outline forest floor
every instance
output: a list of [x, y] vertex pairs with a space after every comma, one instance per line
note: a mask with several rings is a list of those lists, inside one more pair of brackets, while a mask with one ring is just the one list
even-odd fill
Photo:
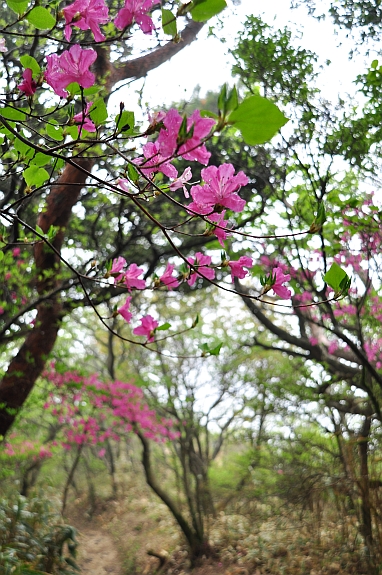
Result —
[[[210, 539], [220, 556], [214, 558], [204, 558], [198, 567], [190, 569], [187, 548], [180, 536], [179, 530], [166, 507], [152, 495], [145, 486], [135, 484], [121, 489], [117, 499], [98, 497], [91, 507], [85, 497], [70, 501], [65, 521], [77, 528], [79, 544], [78, 563], [83, 575], [290, 575], [357, 575], [370, 573], [355, 548], [351, 549], [344, 544], [345, 540], [358, 538], [353, 525], [326, 520], [322, 524], [322, 512], [318, 520], [313, 513], [304, 521], [294, 518], [289, 511], [270, 516], [259, 503], [249, 516], [249, 502], [243, 513], [228, 514], [221, 512], [209, 527]], [[158, 555], [164, 559], [161, 565]], [[345, 528], [350, 532], [341, 534]]]

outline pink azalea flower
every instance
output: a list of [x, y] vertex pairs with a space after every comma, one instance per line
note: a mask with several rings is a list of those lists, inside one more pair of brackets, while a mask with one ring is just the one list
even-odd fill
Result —
[[187, 120], [187, 128], [188, 132], [193, 126], [193, 136], [178, 148], [178, 140], [179, 132], [183, 119], [177, 110], [171, 108], [163, 119], [164, 128], [160, 132], [157, 141], [160, 147], [161, 154], [168, 158], [173, 156], [175, 153], [190, 161], [197, 161], [203, 165], [207, 165], [211, 155], [207, 150], [204, 144], [201, 144], [201, 140], [207, 136], [216, 122], [210, 118], [201, 118], [199, 110], [194, 111], [192, 115]]
[[96, 130], [95, 125], [88, 115], [93, 102], [89, 102], [86, 106], [85, 110], [81, 111], [81, 112], [73, 116], [73, 120], [78, 126], [78, 131], [80, 134], [83, 129], [89, 132], [95, 132]]
[[223, 164], [218, 167], [214, 166], [210, 166], [202, 170], [201, 174], [205, 184], [191, 187], [191, 195], [194, 201], [187, 208], [197, 213], [205, 215], [209, 213], [217, 206], [222, 206], [230, 209], [236, 212], [241, 212], [244, 208], [246, 201], [240, 198], [237, 193], [240, 187], [248, 183], [248, 179], [241, 170], [235, 177], [234, 172], [234, 167], [230, 164]]
[[14, 256], [15, 258], [19, 256], [21, 252], [21, 248], [19, 247], [15, 247], [12, 251], [13, 258]]
[[159, 324], [151, 315], [148, 315], [143, 317], [140, 321], [141, 321], [141, 325], [133, 330], [134, 335], [142, 335], [147, 337], [148, 342], [154, 342], [154, 332], [156, 328], [157, 328]]
[[90, 29], [93, 33], [95, 41], [98, 42], [105, 40], [105, 36], [100, 32], [99, 24], [104, 24], [108, 22], [108, 9], [104, 1], [105, 0], [75, 0], [75, 2], [67, 7], [63, 8], [66, 23], [65, 32], [65, 37], [68, 42], [70, 40], [72, 31], [70, 26], [75, 26], [82, 30], [86, 30]]
[[167, 286], [169, 290], [171, 290], [178, 287], [179, 286], [179, 282], [178, 281], [172, 274], [174, 270], [175, 266], [172, 264], [168, 263], [166, 267], [166, 269], [163, 275], [159, 278], [160, 282], [161, 282]]
[[26, 96], [32, 96], [36, 91], [37, 87], [37, 83], [33, 80], [32, 75], [32, 69], [28, 68], [24, 70], [23, 75], [23, 82], [22, 82], [18, 85], [18, 89], [23, 92], [24, 92]]
[[47, 56], [48, 65], [45, 74], [45, 80], [53, 89], [56, 94], [61, 97], [67, 97], [66, 87], [73, 82], [77, 82], [81, 87], [86, 88], [93, 86], [95, 82], [95, 75], [89, 71], [89, 67], [94, 63], [97, 58], [97, 54], [95, 50], [91, 49], [85, 50], [76, 44], [69, 49], [69, 51], [65, 51], [59, 56], [55, 54]]
[[130, 322], [132, 318], [133, 314], [129, 311], [132, 297], [128, 296], [124, 305], [117, 309], [118, 313], [124, 318], [126, 322], [130, 323]]
[[185, 188], [185, 183], [189, 181], [192, 177], [191, 167], [187, 167], [184, 171], [182, 175], [175, 179], [169, 186], [170, 191], [175, 191], [180, 188], [183, 188], [183, 191], [186, 198], [189, 198], [189, 193], [186, 187]]
[[5, 38], [0, 38], [0, 52], [4, 52], [3, 53], [7, 52], [7, 48], [5, 44]]
[[275, 283], [271, 287], [274, 293], [283, 299], [289, 299], [291, 296], [291, 291], [281, 284], [290, 281], [291, 277], [289, 274], [285, 275], [280, 267], [273, 268], [272, 276], [275, 277]]
[[[195, 284], [197, 277], [203, 277], [209, 279], [214, 279], [215, 275], [215, 270], [209, 267], [205, 267], [210, 265], [212, 258], [201, 253], [197, 252], [195, 255], [195, 258], [187, 258], [188, 263], [194, 265], [198, 271], [192, 271], [188, 280], [187, 279], [187, 283], [191, 286]], [[203, 274], [203, 276], [200, 275]]]
[[253, 264], [252, 258], [246, 256], [242, 256], [236, 261], [231, 261], [227, 263], [230, 268], [231, 272], [232, 281], [233, 283], [235, 277], [242, 279], [248, 275], [248, 270], [245, 270], [244, 267], [250, 268]]
[[148, 13], [154, 5], [159, 3], [161, 0], [125, 0], [125, 6], [118, 13], [114, 21], [115, 26], [120, 30], [122, 30], [134, 22], [136, 22], [145, 34], [151, 34], [155, 28], [152, 20]]
[[175, 167], [171, 164], [169, 159], [161, 155], [158, 143], [149, 142], [143, 146], [143, 150], [144, 158], [138, 158], [134, 160], [134, 163], [139, 166], [142, 173], [149, 178], [152, 178], [153, 174], [157, 172], [161, 172], [168, 177], [173, 178], [177, 178], [178, 173]]
[[125, 274], [124, 279], [126, 285], [129, 290], [133, 287], [137, 289], [144, 289], [146, 286], [146, 281], [138, 278], [145, 271], [142, 269], [137, 267], [136, 263], [132, 263], [127, 270]]
[[110, 275], [115, 276], [115, 283], [122, 279], [123, 275], [124, 274], [116, 275], [123, 269], [127, 262], [124, 258], [120, 256], [116, 259], [113, 260], [112, 267], [110, 271]]
[[227, 234], [223, 228], [226, 228], [228, 224], [228, 221], [224, 220], [224, 215], [225, 217], [226, 210], [224, 210], [220, 213], [214, 213], [208, 216], [208, 220], [212, 222], [217, 224], [218, 227], [215, 227], [212, 233], [216, 236], [221, 246], [224, 248], [224, 242], [230, 234]]

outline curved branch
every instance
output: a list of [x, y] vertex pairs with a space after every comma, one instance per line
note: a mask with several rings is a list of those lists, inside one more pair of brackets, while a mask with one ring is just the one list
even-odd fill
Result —
[[120, 81], [132, 78], [138, 79], [146, 76], [148, 72], [156, 68], [170, 59], [190, 44], [196, 39], [197, 35], [204, 25], [203, 22], [190, 21], [181, 33], [181, 40], [178, 42], [171, 41], [165, 45], [160, 47], [146, 55], [126, 62], [118, 66], [114, 66], [111, 72], [111, 83], [114, 84]]

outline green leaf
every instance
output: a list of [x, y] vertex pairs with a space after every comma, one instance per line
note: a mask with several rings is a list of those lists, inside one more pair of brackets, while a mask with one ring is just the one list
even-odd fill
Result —
[[23, 14], [26, 10], [28, 6], [29, 2], [29, 0], [7, 0], [7, 4], [11, 10], [18, 14]]
[[44, 236], [45, 236], [45, 234], [41, 227], [37, 225], [36, 226], [36, 232], [41, 235]]
[[26, 182], [29, 187], [34, 186], [38, 187], [42, 185], [46, 181], [49, 179], [49, 173], [43, 168], [33, 165], [23, 171], [23, 176]]
[[166, 9], [162, 9], [162, 26], [164, 33], [173, 37], [177, 34], [177, 24], [175, 15], [169, 10]]
[[376, 69], [378, 66], [378, 60], [376, 59], [374, 59], [371, 64], [371, 68], [374, 69]]
[[309, 233], [315, 234], [313, 233], [318, 233], [322, 228], [326, 220], [326, 215], [325, 206], [323, 202], [321, 202], [318, 208], [316, 218], [315, 216], [314, 220], [310, 226]]
[[9, 107], [2, 108], [0, 109], [0, 113], [4, 118], [8, 120], [19, 121], [24, 121], [26, 118], [26, 114], [19, 109], [14, 108], [9, 106]]
[[108, 117], [108, 114], [107, 109], [103, 99], [97, 99], [93, 104], [90, 109], [89, 115], [92, 121], [97, 125], [103, 124]]
[[49, 10], [40, 6], [37, 6], [31, 10], [26, 17], [26, 18], [35, 28], [44, 30], [45, 29], [50, 29], [54, 27], [56, 23], [56, 19], [52, 15]]
[[27, 55], [24, 55], [20, 57], [20, 63], [22, 64], [23, 68], [28, 69], [28, 68], [32, 70], [33, 75], [37, 75], [41, 73], [41, 69], [36, 59], [31, 56]]
[[223, 342], [221, 342], [216, 346], [212, 348], [211, 349], [207, 343], [200, 344], [198, 347], [202, 350], [202, 356], [213, 355], [217, 356], [220, 352]]
[[244, 140], [247, 144], [252, 145], [262, 144], [270, 140], [282, 126], [286, 124], [288, 120], [284, 115], [277, 107], [277, 106], [262, 96], [254, 95], [244, 100], [229, 116], [229, 123], [234, 124], [241, 132]]
[[14, 149], [22, 156], [26, 158], [32, 156], [34, 152], [34, 149], [29, 146], [19, 139], [15, 137], [14, 148]]
[[163, 331], [169, 329], [171, 326], [171, 324], [167, 322], [163, 324], [164, 325], [159, 326], [154, 330], [156, 331]]
[[119, 132], [123, 132], [127, 135], [133, 132], [135, 123], [135, 119], [134, 112], [128, 111], [124, 111], [117, 115], [115, 119], [116, 123], [116, 128]]
[[137, 170], [132, 164], [128, 164], [127, 169], [128, 176], [131, 181], [133, 182], [137, 182], [139, 179], [139, 173]]
[[202, 0], [197, 2], [193, 2], [194, 7], [190, 11], [193, 20], [195, 21], [202, 22], [206, 21], [221, 12], [227, 5], [225, 0]]
[[39, 167], [49, 164], [51, 160], [51, 157], [45, 154], [39, 152], [31, 159], [30, 163]]
[[341, 282], [348, 277], [345, 271], [334, 261], [327, 273], [323, 277], [324, 281], [337, 293], [340, 289]]
[[46, 131], [49, 136], [53, 139], [57, 141], [61, 141], [64, 139], [63, 132], [63, 128], [59, 126], [56, 126], [51, 124], [47, 124], [46, 127]]

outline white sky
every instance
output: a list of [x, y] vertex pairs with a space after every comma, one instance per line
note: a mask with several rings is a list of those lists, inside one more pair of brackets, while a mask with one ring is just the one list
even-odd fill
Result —
[[[319, 22], [307, 15], [307, 11], [304, 7], [294, 10], [289, 9], [289, 0], [269, 0], [265, 3], [257, 0], [242, 0], [241, 6], [234, 6], [232, 0], [228, 0], [229, 6], [224, 12], [224, 26], [221, 31], [217, 30], [217, 36], [227, 38], [227, 43], [222, 43], [216, 38], [208, 37], [208, 23], [199, 35], [198, 40], [156, 70], [150, 72], [144, 86], [142, 103], [155, 107], [190, 97], [194, 88], [198, 83], [201, 87], [201, 95], [210, 89], [216, 89], [225, 82], [235, 83], [231, 76], [232, 59], [227, 52], [233, 46], [239, 30], [242, 29], [247, 15], [261, 15], [267, 23], [282, 28], [286, 26], [300, 37], [299, 45], [318, 53], [321, 63], [331, 59], [331, 65], [324, 71], [320, 86], [327, 98], [335, 99], [338, 92], [354, 92], [356, 88], [353, 82], [357, 74], [365, 70], [365, 62], [370, 63], [373, 57], [368, 57], [365, 61], [362, 57], [349, 61], [348, 54], [353, 42], [346, 39], [344, 34], [337, 35], [330, 19]], [[118, 90], [115, 101], [136, 102], [137, 96], [134, 92], [142, 87], [142, 81], [136, 81], [131, 87]], [[210, 24], [217, 23], [211, 19]], [[345, 44], [339, 46], [340, 40]]]

